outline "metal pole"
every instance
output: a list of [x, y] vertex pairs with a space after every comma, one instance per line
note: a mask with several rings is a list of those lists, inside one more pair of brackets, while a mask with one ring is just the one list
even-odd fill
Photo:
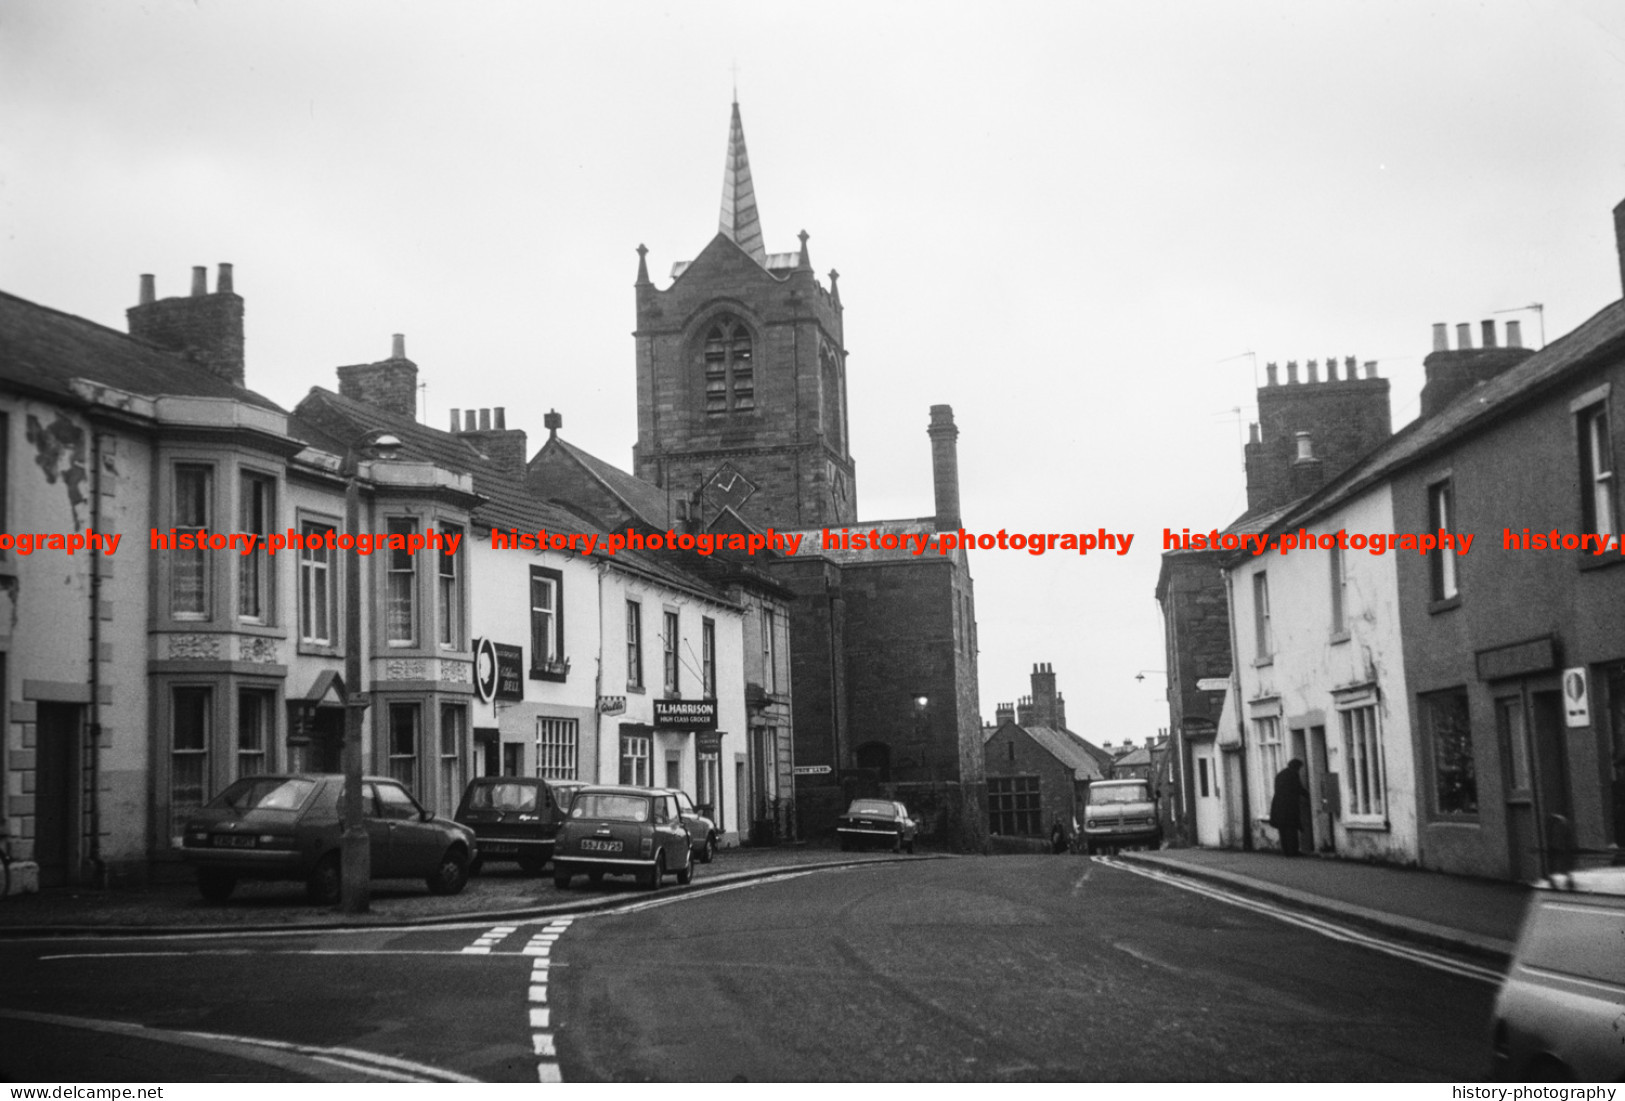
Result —
[[[370, 903], [370, 841], [363, 819], [363, 762], [362, 721], [368, 702], [360, 690], [362, 672], [361, 555], [352, 554], [345, 573], [345, 667], [344, 828], [341, 840], [341, 911], [350, 914], [367, 913]], [[353, 447], [346, 455], [344, 465], [346, 480], [346, 529], [353, 537], [360, 527], [359, 455]]]

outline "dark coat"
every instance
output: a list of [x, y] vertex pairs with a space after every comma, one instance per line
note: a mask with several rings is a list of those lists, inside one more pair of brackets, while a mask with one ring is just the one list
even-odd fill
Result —
[[1302, 814], [1303, 806], [1308, 802], [1308, 793], [1302, 781], [1300, 769], [1289, 765], [1276, 774], [1274, 781], [1274, 791], [1269, 813], [1269, 823], [1278, 830], [1296, 831], [1301, 829], [1303, 819]]

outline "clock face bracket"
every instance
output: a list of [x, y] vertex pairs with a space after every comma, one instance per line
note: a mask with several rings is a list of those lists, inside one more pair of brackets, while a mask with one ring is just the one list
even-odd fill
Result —
[[729, 462], [725, 462], [705, 481], [704, 494], [707, 500], [718, 509], [731, 508], [737, 512], [758, 488]]

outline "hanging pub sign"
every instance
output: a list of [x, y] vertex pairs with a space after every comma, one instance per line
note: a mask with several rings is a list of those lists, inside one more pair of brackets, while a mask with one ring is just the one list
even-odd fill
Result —
[[481, 638], [474, 643], [474, 685], [477, 696], [483, 702], [490, 703], [496, 693], [498, 678], [498, 662], [495, 644], [489, 638]]
[[494, 698], [502, 700], [519, 701], [524, 700], [523, 649], [519, 646], [504, 644], [493, 644], [496, 658], [497, 676]]
[[654, 725], [665, 729], [685, 731], [714, 730], [717, 724], [717, 704], [715, 700], [654, 700]]
[[701, 757], [714, 759], [720, 755], [720, 747], [721, 733], [715, 730], [697, 732], [696, 738], [696, 751]]
[[600, 714], [607, 715], [618, 715], [624, 713], [626, 709], [626, 697], [622, 694], [612, 696], [597, 696], [597, 709]]

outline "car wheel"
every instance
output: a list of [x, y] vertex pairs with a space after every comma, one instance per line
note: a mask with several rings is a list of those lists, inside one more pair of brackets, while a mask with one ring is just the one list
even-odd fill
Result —
[[548, 860], [531, 856], [519, 858], [518, 864], [521, 871], [528, 875], [540, 875], [544, 871]]
[[462, 891], [469, 877], [467, 854], [462, 848], [452, 847], [445, 852], [434, 874], [426, 878], [426, 883], [431, 893], [438, 895], [455, 895]]
[[329, 905], [336, 903], [340, 897], [342, 884], [339, 853], [333, 852], [319, 860], [308, 876], [306, 883], [306, 891], [308, 899], [316, 904]]
[[685, 866], [677, 870], [676, 879], [678, 885], [685, 886], [691, 883], [695, 871], [696, 859], [690, 851]]
[[477, 876], [482, 872], [484, 864], [484, 859], [480, 857], [471, 862], [468, 869], [470, 877]]
[[915, 840], [911, 838], [906, 845], [906, 851], [909, 855], [913, 855], [915, 851]]
[[710, 864], [716, 856], [717, 848], [716, 839], [714, 835], [708, 835], [705, 841], [700, 858], [702, 863]]
[[661, 885], [666, 874], [665, 852], [657, 852], [653, 867], [649, 871], [641, 874], [640, 879], [640, 885], [649, 890], [658, 890]]
[[214, 870], [199, 869], [197, 881], [200, 894], [206, 901], [217, 903], [225, 902], [233, 892], [237, 883], [237, 876]]

